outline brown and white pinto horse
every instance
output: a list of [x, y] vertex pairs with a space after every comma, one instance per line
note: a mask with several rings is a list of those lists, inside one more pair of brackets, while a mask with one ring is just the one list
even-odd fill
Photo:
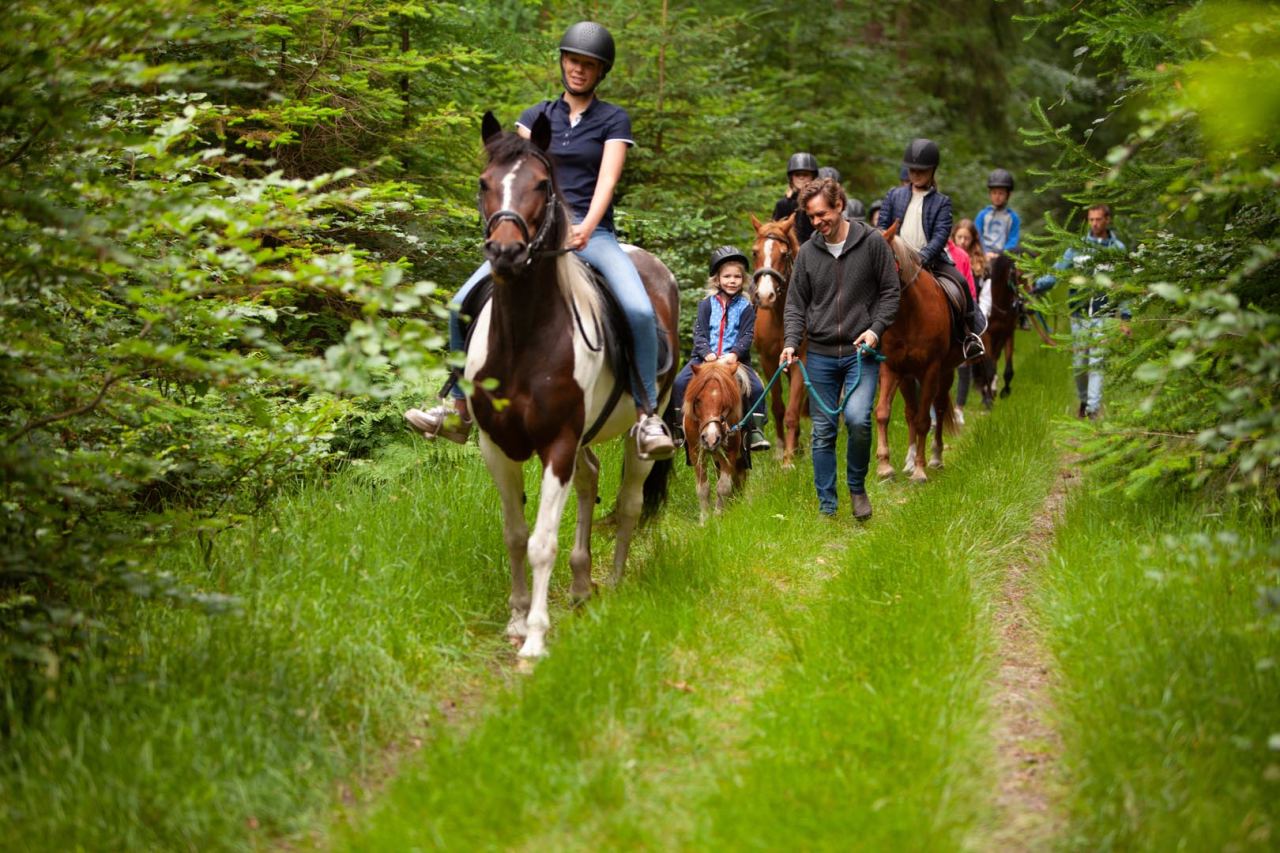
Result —
[[[468, 403], [478, 428], [480, 449], [500, 494], [512, 581], [508, 636], [524, 640], [518, 654], [526, 658], [543, 656], [549, 626], [548, 585], [557, 554], [559, 525], [572, 483], [577, 493], [577, 526], [570, 560], [573, 598], [584, 601], [592, 592], [591, 523], [598, 490], [599, 461], [587, 445], [626, 435], [637, 418], [630, 393], [621, 394], [602, 339], [606, 323], [602, 304], [583, 262], [563, 249], [571, 220], [560, 199], [546, 150], [552, 137], [549, 122], [540, 115], [531, 131], [531, 141], [503, 131], [491, 113], [485, 115], [482, 131], [489, 162], [480, 177], [479, 208], [486, 225], [484, 252], [492, 267], [493, 297], [477, 316], [466, 355], [464, 376], [472, 383]], [[617, 525], [612, 582], [620, 579], [645, 498], [664, 490], [671, 463], [640, 460], [634, 439], [628, 436], [617, 503]], [[665, 330], [673, 353], [677, 348], [678, 290], [673, 274], [653, 256], [636, 249], [630, 253], [654, 305], [659, 328]], [[536, 455], [542, 468], [541, 495], [531, 536], [524, 513], [523, 463]], [[671, 391], [673, 369], [659, 377], [662, 409]], [[532, 570], [532, 593], [528, 584], [526, 562]]]
[[928, 463], [929, 467], [942, 467], [942, 432], [954, 430], [950, 390], [956, 368], [963, 360], [959, 343], [954, 340], [950, 305], [946, 295], [932, 274], [922, 265], [918, 254], [897, 237], [898, 222], [882, 233], [894, 253], [902, 286], [898, 315], [885, 333], [880, 347], [886, 359], [881, 365], [879, 397], [876, 409], [878, 475], [883, 478], [892, 477], [895, 472], [890, 460], [887, 428], [895, 392], [900, 389], [905, 403], [909, 449], [904, 468], [912, 467], [912, 482], [925, 482], [925, 442], [930, 430], [930, 406], [936, 411], [939, 422], [934, 438], [933, 454]]
[[687, 388], [683, 405], [684, 429], [687, 436], [698, 436], [686, 445], [695, 472], [701, 516], [705, 522], [710, 510], [710, 487], [708, 469], [714, 467], [717, 473], [715, 513], [721, 513], [728, 499], [743, 488], [749, 468], [743, 449], [744, 432], [731, 430], [743, 417], [743, 389], [739, 374], [740, 366], [731, 366], [720, 360], [692, 364], [693, 376]]
[[[754, 347], [760, 355], [762, 374], [766, 379], [773, 376], [779, 366], [781, 352], [784, 347], [784, 313], [789, 281], [800, 246], [794, 231], [794, 213], [784, 219], [762, 223], [752, 214], [751, 221], [756, 233], [753, 251], [754, 272], [752, 276], [751, 297], [756, 309], [754, 333]], [[800, 419], [806, 408], [806, 392], [796, 363], [787, 370], [788, 399], [784, 410], [782, 382], [774, 383], [770, 393], [771, 409], [774, 423], [782, 449], [782, 467], [791, 468], [800, 443]], [[806, 352], [806, 342], [802, 341], [798, 353], [802, 361]]]
[[981, 392], [983, 405], [989, 409], [993, 407], [999, 357], [1003, 351], [1005, 359], [1001, 397], [1007, 397], [1011, 392], [1011, 382], [1014, 375], [1013, 356], [1015, 335], [1022, 311], [1021, 276], [1012, 258], [1002, 253], [993, 263], [990, 285], [991, 291], [991, 310], [986, 331], [983, 336], [986, 355], [973, 365], [974, 381]]

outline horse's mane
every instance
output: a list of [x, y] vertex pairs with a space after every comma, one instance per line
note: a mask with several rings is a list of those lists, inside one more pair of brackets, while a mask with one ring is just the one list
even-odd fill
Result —
[[919, 252], [912, 248], [899, 236], [895, 235], [889, 244], [899, 267], [901, 280], [911, 282], [920, 271], [922, 264]]
[[739, 416], [741, 407], [741, 391], [736, 376], [737, 366], [731, 367], [720, 360], [703, 363], [702, 369], [694, 374], [686, 391], [686, 401], [696, 400], [707, 389], [714, 387], [720, 390], [721, 399], [729, 402], [729, 407], [733, 417]]

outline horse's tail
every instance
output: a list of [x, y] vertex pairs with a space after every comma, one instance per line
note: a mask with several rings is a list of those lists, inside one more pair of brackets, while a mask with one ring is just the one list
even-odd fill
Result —
[[946, 388], [940, 395], [934, 406], [938, 421], [938, 427], [943, 434], [955, 434], [958, 430], [958, 425], [956, 421], [950, 388]]

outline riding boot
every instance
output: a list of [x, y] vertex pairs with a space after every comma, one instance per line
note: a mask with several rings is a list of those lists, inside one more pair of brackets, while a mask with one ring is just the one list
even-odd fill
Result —
[[678, 408], [671, 409], [670, 421], [668, 423], [674, 445], [678, 448], [684, 446], [686, 442], [686, 436], [683, 426], [683, 417], [682, 410]]
[[772, 448], [764, 433], [764, 428], [767, 416], [764, 412], [752, 412], [747, 432], [747, 443], [750, 451], [766, 451]]
[[977, 330], [981, 327], [977, 311], [976, 301], [968, 299], [968, 311], [965, 320], [966, 327], [964, 340], [962, 344], [962, 354], [966, 361], [974, 360], [985, 355], [985, 347]]

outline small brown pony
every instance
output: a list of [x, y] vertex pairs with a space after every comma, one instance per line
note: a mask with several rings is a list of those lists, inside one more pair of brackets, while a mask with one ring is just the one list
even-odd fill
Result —
[[683, 409], [685, 435], [698, 438], [685, 445], [695, 472], [701, 516], [704, 521], [710, 510], [709, 458], [718, 472], [715, 513], [721, 512], [729, 498], [741, 490], [747, 477], [748, 463], [743, 450], [744, 432], [730, 429], [743, 418], [743, 390], [738, 374], [738, 369], [718, 360], [691, 366], [694, 374], [686, 391]]
[[918, 254], [897, 237], [898, 222], [882, 233], [894, 253], [902, 286], [898, 315], [886, 332], [880, 345], [886, 360], [881, 365], [879, 397], [876, 409], [878, 476], [886, 479], [896, 473], [891, 463], [887, 428], [895, 392], [901, 389], [905, 405], [909, 448], [904, 468], [912, 468], [911, 481], [925, 483], [925, 442], [930, 430], [930, 406], [937, 412], [939, 423], [934, 435], [933, 453], [928, 467], [942, 468], [943, 431], [955, 431], [950, 393], [956, 367], [963, 361], [960, 345], [954, 340], [950, 304], [941, 286], [929, 270], [923, 267]]
[[[752, 214], [751, 221], [756, 233], [753, 251], [754, 272], [752, 276], [751, 297], [756, 310], [754, 333], [754, 347], [760, 355], [762, 374], [766, 381], [778, 370], [781, 352], [784, 347], [784, 328], [783, 317], [790, 277], [800, 248], [794, 229], [795, 213], [784, 219], [762, 223]], [[774, 383], [769, 395], [774, 423], [782, 449], [782, 466], [790, 469], [800, 446], [800, 419], [807, 409], [806, 391], [796, 363], [787, 370], [788, 399], [784, 410], [782, 382]], [[806, 342], [802, 341], [798, 353], [801, 361], [806, 354]]]

